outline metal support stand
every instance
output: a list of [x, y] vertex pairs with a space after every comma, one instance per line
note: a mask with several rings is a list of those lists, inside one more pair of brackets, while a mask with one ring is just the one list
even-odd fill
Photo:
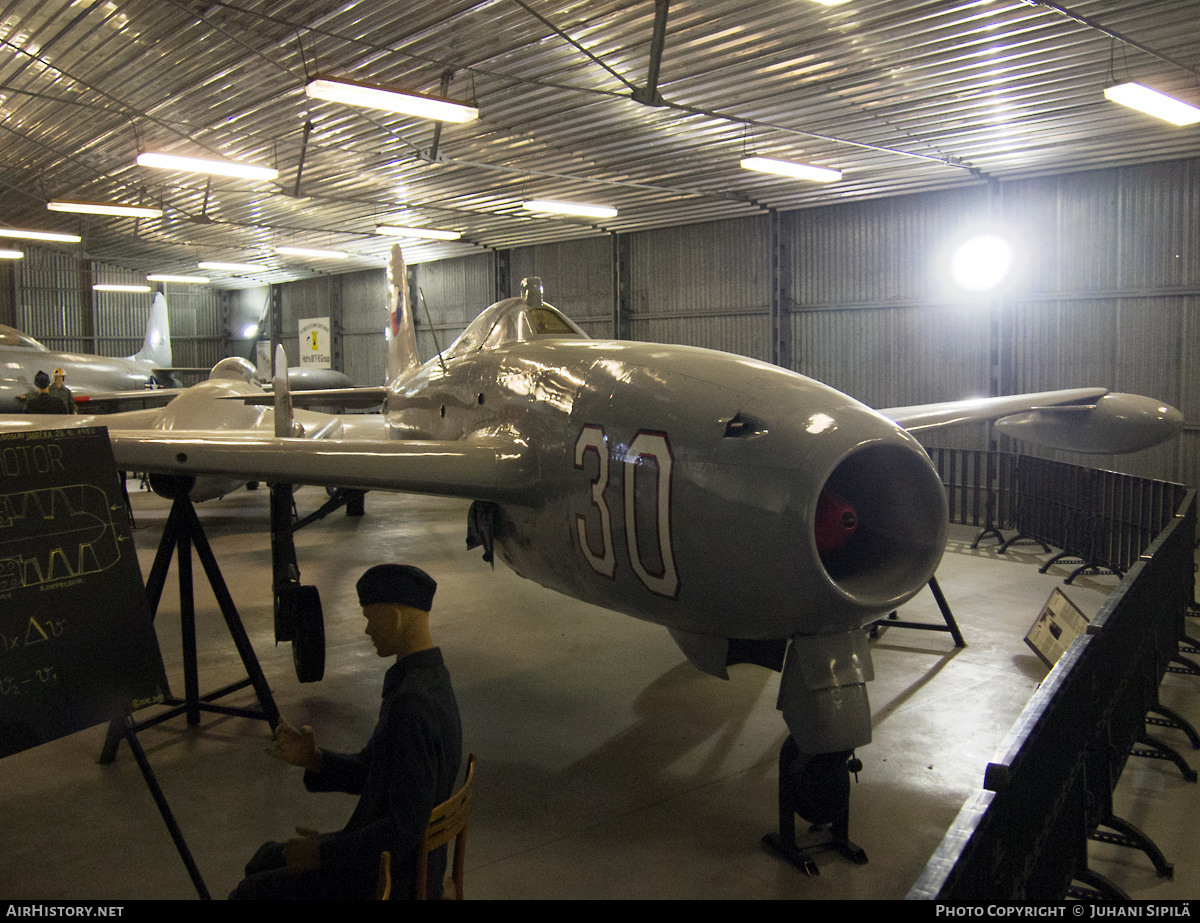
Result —
[[[868, 859], [863, 849], [848, 839], [849, 809], [849, 774], [861, 770], [861, 763], [849, 752], [818, 754], [799, 767], [795, 766], [801, 751], [790, 734], [782, 745], [779, 758], [779, 832], [765, 835], [761, 841], [764, 848], [810, 876], [820, 874], [812, 855], [820, 851], [834, 850], [856, 864], [866, 864]], [[816, 818], [809, 833], [825, 833], [824, 838], [805, 846], [797, 845], [794, 821], [799, 809]], [[817, 791], [836, 802], [813, 802]], [[821, 813], [813, 812], [814, 804]]]
[[994, 538], [1001, 546], [1005, 544], [1005, 540], [999, 529], [994, 526], [986, 526], [979, 531], [969, 547], [973, 550], [978, 548], [980, 542], [986, 538]]
[[1167, 668], [1167, 672], [1177, 674], [1182, 674], [1196, 676], [1200, 676], [1200, 665], [1196, 665], [1195, 661], [1178, 653], [1176, 656], [1172, 657]]
[[[1040, 545], [1043, 553], [1049, 553], [1051, 549], [1050, 545], [1025, 533], [1020, 532], [1007, 540], [997, 548], [998, 553], [1005, 554], [1010, 547], [1019, 542], [1026, 542]], [[1062, 555], [1061, 554], [1052, 559], [1051, 563]], [[1049, 562], [1045, 567], [1050, 566]]]
[[[1073, 570], [1069, 576], [1063, 579], [1064, 584], [1070, 585], [1076, 577], [1085, 575], [1092, 576], [1115, 576], [1119, 579], [1123, 578], [1124, 572], [1115, 567], [1106, 567], [1099, 565], [1085, 562]], [[1054, 559], [1038, 570], [1044, 574]]]
[[943, 624], [903, 621], [898, 619], [898, 613], [894, 611], [885, 618], [876, 620], [868, 626], [871, 638], [878, 638], [885, 629], [895, 627], [912, 629], [949, 632], [953, 638], [955, 646], [959, 648], [965, 647], [966, 643], [935, 577], [931, 577], [928, 585], [942, 614], [944, 620]]
[[[210, 900], [211, 896], [161, 789], [154, 773], [135, 733], [135, 725], [131, 717], [120, 722], [124, 729], [122, 734], [127, 742], [161, 815], [200, 898], [204, 900]], [[115, 719], [110, 727], [110, 736], [112, 732], [112, 726], [118, 723]]]
[[[186, 712], [188, 725], [199, 725], [201, 711], [265, 720], [274, 729], [279, 721], [279, 713], [267, 682], [189, 496], [190, 478], [181, 480], [146, 586], [151, 616], [155, 617], [164, 587], [171, 559], [177, 549], [184, 671], [184, 699], [173, 697], [165, 701], [171, 708], [147, 720], [130, 723], [135, 733]], [[191, 548], [193, 544], [246, 671], [247, 678], [203, 695], [199, 693]], [[217, 705], [214, 700], [252, 685], [259, 703], [259, 709]], [[115, 759], [118, 745], [125, 733], [122, 722], [113, 720], [98, 762], [106, 765]]]
[[293, 533], [306, 526], [325, 517], [339, 508], [345, 506], [347, 516], [356, 517], [363, 516], [365, 511], [364, 499], [366, 491], [352, 489], [338, 488], [330, 493], [329, 498], [323, 505], [313, 512], [302, 518], [297, 516], [292, 526]]
[[[1160, 703], [1153, 706], [1149, 709], [1145, 720], [1148, 725], [1176, 729], [1182, 731], [1188, 738], [1193, 749], [1200, 749], [1200, 737], [1190, 722], [1173, 710], [1168, 708]], [[1161, 717], [1151, 717], [1156, 714]]]
[[1151, 737], [1144, 733], [1140, 733], [1131, 749], [1131, 755], [1174, 762], [1186, 782], [1197, 783], [1197, 773], [1175, 749]]
[[1075, 900], [1088, 900], [1131, 901], [1130, 897], [1122, 888], [1100, 873], [1084, 868], [1076, 873], [1075, 881], [1080, 883], [1081, 887], [1073, 885], [1068, 888], [1067, 896]]
[[1089, 838], [1095, 841], [1136, 849], [1144, 852], [1154, 865], [1157, 876], [1164, 879], [1173, 879], [1173, 863], [1168, 862], [1162, 852], [1152, 840], [1136, 826], [1113, 815], [1110, 815], [1099, 823], [1098, 827], [1105, 827], [1114, 832], [1109, 833], [1098, 829], [1091, 834]]

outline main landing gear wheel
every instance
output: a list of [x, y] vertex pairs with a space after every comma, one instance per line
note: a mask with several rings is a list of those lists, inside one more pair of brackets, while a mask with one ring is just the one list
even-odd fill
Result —
[[323, 678], [325, 665], [325, 637], [322, 608], [317, 587], [297, 585], [285, 588], [280, 591], [276, 622], [276, 641], [292, 641], [294, 666], [298, 680], [302, 683], [318, 682]]
[[[802, 756], [793, 737], [789, 735], [781, 748], [779, 763], [779, 832], [766, 835], [761, 842], [764, 848], [811, 876], [820, 872], [811, 854], [831, 848], [858, 865], [868, 861], [865, 851], [848, 839], [850, 774], [860, 772], [863, 766], [851, 750]], [[795, 819], [797, 814], [811, 824], [809, 833], [817, 835], [816, 840], [802, 846], [796, 842]]]

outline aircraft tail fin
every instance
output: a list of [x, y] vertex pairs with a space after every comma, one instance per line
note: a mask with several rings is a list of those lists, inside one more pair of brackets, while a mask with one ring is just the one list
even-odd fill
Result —
[[387, 381], [390, 382], [418, 367], [421, 363], [417, 350], [415, 331], [415, 319], [410, 301], [404, 261], [399, 243], [393, 245], [387, 271], [388, 300], [387, 357]]
[[130, 358], [152, 364], [156, 368], [173, 368], [167, 301], [162, 293], [155, 293], [153, 299], [142, 349]]

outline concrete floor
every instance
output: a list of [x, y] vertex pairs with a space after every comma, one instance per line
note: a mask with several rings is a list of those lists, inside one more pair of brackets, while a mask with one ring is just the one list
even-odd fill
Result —
[[[283, 715], [294, 724], [312, 724], [323, 746], [357, 750], [374, 725], [384, 663], [373, 654], [355, 598], [354, 581], [367, 565], [390, 560], [418, 564], [440, 581], [431, 624], [453, 676], [464, 724], [465, 749], [478, 754], [478, 777], [467, 859], [467, 898], [901, 898], [908, 892], [1027, 698], [1047, 672], [1021, 639], [1065, 570], [1038, 575], [1034, 554], [969, 550], [972, 530], [954, 529], [938, 578], [969, 643], [956, 652], [947, 634], [892, 629], [874, 644], [874, 742], [857, 753], [865, 765], [852, 792], [851, 835], [870, 856], [864, 867], [824, 853], [818, 877], [805, 876], [762, 851], [758, 840], [776, 825], [776, 758], [786, 730], [774, 706], [779, 675], [751, 666], [734, 667], [728, 683], [706, 676], [688, 664], [663, 629], [559, 596], [499, 568], [494, 572], [464, 547], [466, 503], [411, 496], [370, 493], [364, 519], [336, 514], [296, 535], [304, 582], [319, 585], [327, 617], [328, 659], [325, 681], [301, 686], [293, 674], [290, 645], [273, 645], [266, 493], [242, 492], [199, 510]], [[127, 747], [113, 766], [96, 765], [104, 728], [96, 728], [0, 761], [0, 898], [194, 899], [195, 893]], [[287, 837], [295, 825], [339, 829], [353, 808], [351, 796], [305, 794], [298, 771], [266, 756], [267, 725], [240, 718], [207, 716], [192, 729], [180, 718], [141, 733], [142, 742], [212, 894], [223, 897], [240, 879], [242, 865], [261, 840]], [[1160, 881], [1141, 855], [1093, 844], [1094, 865], [1139, 897], [1200, 897], [1200, 852], [1177, 818], [1197, 816], [1200, 786], [1185, 784], [1169, 764], [1135, 760], [1117, 792], [1121, 813], [1156, 839], [1177, 866], [1174, 881]], [[207, 588], [198, 590], [202, 692], [239, 679], [241, 665]], [[176, 586], [172, 574], [156, 624], [174, 693], [182, 693]], [[138, 552], [146, 574], [168, 510], [166, 500], [135, 492]], [[1170, 676], [1163, 697], [1195, 722], [1200, 715], [1200, 682]], [[1064, 589], [1086, 613], [1095, 613], [1116, 579], [1093, 577]], [[933, 598], [926, 591], [902, 610], [905, 618], [937, 619]], [[324, 492], [306, 488], [297, 495], [302, 512], [317, 507]]]

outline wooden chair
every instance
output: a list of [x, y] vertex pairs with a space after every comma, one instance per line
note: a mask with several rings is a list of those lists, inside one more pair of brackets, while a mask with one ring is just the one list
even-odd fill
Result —
[[[454, 840], [455, 844], [451, 872], [443, 882], [443, 899], [464, 899], [463, 886], [466, 835], [473, 792], [475, 756], [472, 752], [468, 759], [465, 782], [458, 792], [434, 809], [419, 848], [414, 891], [414, 899], [426, 900], [427, 888], [428, 858], [430, 853]], [[390, 854], [386, 851], [381, 854], [376, 894], [378, 900], [390, 900], [391, 886]], [[452, 883], [454, 892], [452, 897], [447, 892]]]

